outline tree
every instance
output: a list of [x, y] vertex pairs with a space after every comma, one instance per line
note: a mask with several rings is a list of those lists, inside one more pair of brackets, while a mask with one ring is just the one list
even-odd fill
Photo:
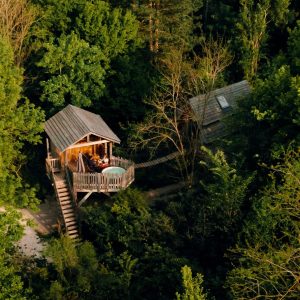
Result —
[[252, 211], [246, 221], [238, 243], [232, 251], [231, 257], [234, 264], [233, 270], [229, 272], [226, 285], [230, 290], [234, 298], [243, 299], [256, 299], [260, 298], [269, 299], [297, 299], [300, 291], [299, 278], [300, 274], [299, 269], [300, 262], [299, 257], [300, 245], [298, 236], [300, 231], [299, 222], [300, 184], [299, 180], [300, 176], [300, 158], [299, 151], [295, 152], [287, 151], [283, 160], [276, 165], [271, 167], [272, 172], [271, 175], [272, 181], [264, 190], [253, 202]]
[[[31, 79], [27, 81], [28, 97], [44, 100], [41, 104], [50, 115], [63, 106], [69, 103], [84, 107], [91, 107], [96, 112], [104, 113], [115, 118], [116, 113], [120, 108], [128, 107], [128, 95], [134, 95], [135, 106], [141, 107], [140, 95], [145, 93], [149, 84], [146, 77], [144, 81], [145, 88], [135, 92], [131, 85], [136, 86], [138, 81], [134, 72], [141, 69], [150, 68], [144, 63], [139, 63], [142, 58], [138, 55], [142, 45], [141, 40], [137, 37], [138, 23], [131, 11], [111, 7], [107, 1], [87, 1], [83, 0], [69, 1], [64, 0], [54, 1], [43, 1], [35, 0], [36, 4], [43, 15], [35, 24], [32, 30], [31, 40], [33, 50], [27, 62], [29, 67], [27, 77]], [[124, 113], [123, 121], [127, 121], [127, 114], [135, 115], [130, 106]], [[126, 67], [130, 59], [130, 69]], [[116, 77], [121, 80], [116, 81]]]
[[248, 187], [254, 177], [252, 176], [243, 177], [238, 174], [238, 170], [234, 166], [229, 165], [224, 154], [221, 150], [217, 150], [215, 154], [205, 147], [201, 147], [205, 158], [201, 163], [206, 167], [207, 167], [213, 177], [211, 181], [200, 180], [201, 188], [204, 192], [199, 217], [199, 224], [202, 229], [201, 231], [202, 235], [207, 237], [218, 232], [223, 234], [232, 235], [242, 215], [242, 207], [244, 202]]
[[240, 33], [240, 40], [242, 48], [242, 53], [241, 64], [243, 68], [244, 74], [247, 80], [251, 81], [256, 74], [261, 56], [261, 50], [266, 40], [267, 36], [266, 32], [268, 20], [268, 15], [270, 7], [270, 0], [263, 0], [256, 2], [252, 0], [240, 0], [241, 7], [240, 18], [240, 22], [237, 23], [237, 27]]
[[16, 299], [25, 300], [27, 294], [29, 297], [29, 291], [24, 288], [24, 284], [21, 277], [18, 273], [18, 269], [15, 264], [14, 251], [15, 253], [15, 243], [22, 237], [23, 233], [23, 228], [20, 224], [20, 214], [10, 208], [4, 212], [0, 213], [0, 300]]
[[203, 300], [207, 299], [206, 295], [203, 290], [202, 283], [203, 285], [203, 276], [197, 272], [196, 277], [193, 278], [191, 268], [187, 266], [185, 266], [181, 268], [181, 271], [184, 290], [183, 294], [176, 292], [176, 299], [179, 300]]
[[299, 95], [298, 91], [299, 87], [299, 77], [291, 74], [290, 67], [286, 65], [282, 65], [271, 70], [271, 74], [264, 79], [257, 80], [254, 89], [249, 97], [239, 102], [239, 109], [230, 122], [230, 126], [233, 132], [229, 139], [231, 140], [230, 151], [244, 157], [246, 162], [250, 167], [260, 162], [268, 163], [272, 161], [272, 153], [277, 151], [295, 141], [296, 146], [299, 140]]
[[118, 193], [113, 199], [113, 206], [103, 205], [99, 207], [86, 207], [83, 217], [82, 227], [89, 240], [93, 241], [100, 254], [98, 259], [106, 268], [108, 273], [103, 291], [106, 289], [108, 294], [115, 299], [119, 299], [121, 295], [135, 299], [152, 299], [156, 296], [166, 300], [175, 294], [174, 286], [168, 285], [168, 281], [179, 282], [178, 269], [189, 262], [185, 258], [178, 256], [176, 251], [169, 247], [174, 242], [175, 234], [172, 223], [168, 217], [161, 212], [156, 212], [148, 207], [144, 200], [144, 195], [139, 191], [132, 189], [128, 189]]
[[58, 239], [52, 239], [45, 251], [46, 257], [50, 258], [56, 272], [56, 275], [51, 283], [49, 294], [50, 299], [62, 299], [75, 297], [82, 299], [87, 299], [96, 293], [101, 294], [97, 292], [98, 284], [98, 280], [100, 280], [101, 272], [95, 250], [91, 243], [86, 241], [76, 246], [74, 241], [66, 236], [62, 236]]
[[58, 40], [58, 46], [53, 43], [44, 44], [46, 50], [44, 55], [37, 65], [43, 68], [43, 72], [51, 76], [48, 80], [40, 82], [43, 89], [42, 100], [51, 102], [57, 108], [65, 106], [68, 103], [72, 103], [73, 105], [86, 107], [91, 105], [93, 100], [98, 98], [103, 94], [105, 87], [104, 80], [108, 66], [107, 58], [99, 48], [95, 46], [91, 46], [83, 40], [80, 40], [76, 34], [73, 33], [67, 36], [61, 36]]
[[152, 109], [146, 116], [145, 121], [133, 126], [131, 138], [131, 144], [134, 149], [147, 147], [154, 153], [160, 148], [178, 152], [181, 156], [177, 161], [181, 177], [191, 184], [193, 180], [194, 166], [199, 147], [202, 124], [203, 120], [193, 123], [195, 117], [190, 110], [189, 98], [202, 92], [208, 94], [218, 82], [221, 72], [231, 63], [231, 56], [225, 44], [221, 41], [208, 40], [207, 42], [203, 42], [202, 47], [204, 53], [202, 57], [196, 57], [192, 62], [186, 59], [182, 50], [173, 50], [164, 58], [160, 60], [160, 71], [162, 79], [150, 98], [144, 102]]
[[187, 51], [193, 49], [194, 44], [194, 29], [199, 26], [199, 20], [195, 17], [195, 13], [202, 7], [202, 0], [190, 1], [192, 0], [177, 0], [173, 1], [165, 0], [161, 1], [155, 0], [145, 0], [143, 1], [130, 1], [132, 10], [140, 21], [140, 33], [145, 41], [146, 40], [149, 44], [149, 50], [152, 52], [168, 52], [172, 49], [180, 47]]
[[35, 20], [37, 13], [37, 11], [33, 5], [26, 0], [2, 0], [0, 3], [0, 32], [1, 36], [6, 38], [12, 46], [14, 53], [14, 58], [17, 65], [21, 65], [24, 60], [27, 56], [28, 52], [25, 46], [25, 41], [28, 37], [29, 29], [30, 31], [31, 26]]
[[44, 116], [40, 109], [35, 108], [28, 100], [21, 98], [22, 70], [14, 65], [14, 60], [13, 51], [8, 42], [4, 39], [0, 37], [0, 50], [1, 54], [0, 61], [0, 116], [1, 114], [0, 124], [0, 203], [13, 204], [17, 206], [35, 206], [38, 201], [35, 196], [35, 190], [27, 185], [21, 177], [21, 170], [26, 158], [22, 153], [22, 149], [26, 143], [36, 144], [40, 142], [40, 138], [39, 134], [42, 130], [42, 124]]
[[300, 22], [299, 20], [293, 30], [290, 31], [290, 33], [288, 41], [288, 52], [292, 70], [294, 70], [294, 68], [298, 75], [299, 74], [300, 66]]

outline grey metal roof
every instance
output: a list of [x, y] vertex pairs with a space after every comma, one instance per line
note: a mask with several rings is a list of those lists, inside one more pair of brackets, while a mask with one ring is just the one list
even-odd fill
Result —
[[56, 147], [62, 152], [67, 148], [75, 143], [84, 137], [89, 134], [94, 134], [101, 137], [113, 142], [120, 143], [120, 140], [113, 132], [99, 115], [89, 112], [85, 110], [72, 105], [69, 105], [45, 122], [45, 130], [47, 134]]
[[[190, 105], [193, 111], [198, 122], [200, 122], [203, 127], [203, 134], [204, 142], [208, 143], [215, 139], [224, 135], [225, 134], [224, 125], [221, 121], [224, 117], [230, 113], [236, 108], [238, 100], [249, 95], [251, 91], [249, 83], [245, 80], [240, 82], [229, 85], [225, 87], [214, 90], [207, 94], [203, 94], [190, 99]], [[228, 103], [229, 107], [223, 110], [217, 100], [217, 96], [224, 96]]]

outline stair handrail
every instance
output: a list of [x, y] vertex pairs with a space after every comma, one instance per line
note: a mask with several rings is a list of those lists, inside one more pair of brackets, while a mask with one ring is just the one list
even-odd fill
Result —
[[76, 208], [77, 206], [77, 204], [76, 199], [74, 195], [73, 186], [71, 181], [70, 172], [69, 168], [67, 164], [65, 164], [65, 171], [66, 179], [68, 186], [69, 191], [73, 202], [75, 205]]

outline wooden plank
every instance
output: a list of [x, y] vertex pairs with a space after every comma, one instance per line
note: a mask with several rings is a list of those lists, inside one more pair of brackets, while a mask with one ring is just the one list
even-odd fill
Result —
[[86, 194], [83, 199], [79, 201], [78, 206], [79, 207], [88, 199], [93, 192], [90, 192]]
[[100, 141], [95, 141], [91, 142], [81, 143], [72, 145], [65, 149], [67, 150], [77, 148], [84, 147], [93, 146], [91, 145], [96, 145], [110, 142], [107, 140], [98, 140]]

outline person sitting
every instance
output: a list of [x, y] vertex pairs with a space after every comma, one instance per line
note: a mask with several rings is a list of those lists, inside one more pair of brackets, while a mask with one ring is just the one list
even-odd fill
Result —
[[97, 162], [101, 159], [100, 158], [98, 154], [93, 154], [91, 158], [93, 160], [96, 162]]
[[109, 159], [107, 155], [105, 154], [101, 161], [101, 164], [98, 166], [102, 167], [100, 168], [103, 169], [107, 167], [109, 167]]
[[107, 155], [108, 154], [105, 154], [102, 160], [103, 165], [104, 164], [108, 164], [109, 163], [109, 159]]

